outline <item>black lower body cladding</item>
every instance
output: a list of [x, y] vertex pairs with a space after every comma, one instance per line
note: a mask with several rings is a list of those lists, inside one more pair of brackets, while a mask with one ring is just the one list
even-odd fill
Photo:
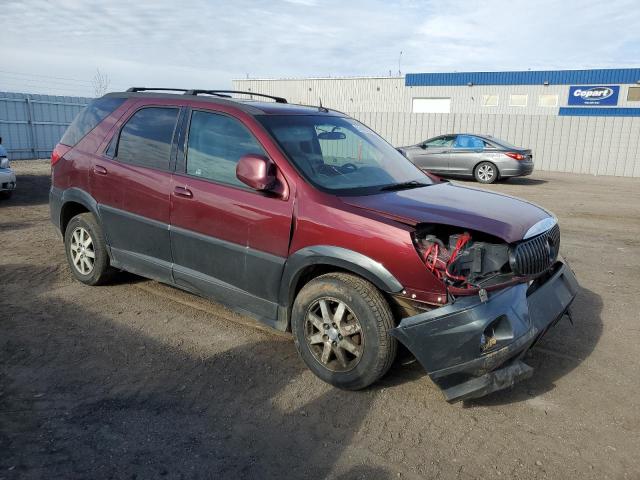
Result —
[[532, 375], [533, 369], [521, 361], [524, 353], [554, 325], [567, 311], [579, 288], [575, 275], [564, 261], [557, 261], [549, 272], [531, 284], [519, 284], [490, 294], [484, 303], [478, 296], [460, 297], [452, 304], [424, 313], [403, 319], [390, 333], [409, 349], [425, 369], [433, 381], [442, 389], [448, 402], [480, 397], [509, 386]]

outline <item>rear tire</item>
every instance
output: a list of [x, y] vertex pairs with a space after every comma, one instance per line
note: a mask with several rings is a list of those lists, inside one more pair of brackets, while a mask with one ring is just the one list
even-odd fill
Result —
[[497, 168], [493, 163], [486, 161], [480, 163], [475, 167], [474, 172], [474, 176], [476, 181], [480, 183], [486, 184], [490, 184], [496, 182], [499, 177], [499, 172]]
[[374, 285], [356, 275], [335, 272], [323, 275], [312, 280], [302, 288], [295, 300], [292, 312], [292, 330], [296, 347], [304, 362], [315, 375], [326, 382], [342, 389], [355, 390], [365, 388], [379, 379], [388, 371], [396, 356], [397, 342], [388, 332], [394, 327], [393, 316], [387, 301]]
[[111, 277], [113, 270], [109, 265], [109, 259], [103, 232], [92, 213], [82, 213], [72, 218], [67, 225], [65, 232], [65, 251], [70, 268], [75, 278], [86, 285], [101, 285]]

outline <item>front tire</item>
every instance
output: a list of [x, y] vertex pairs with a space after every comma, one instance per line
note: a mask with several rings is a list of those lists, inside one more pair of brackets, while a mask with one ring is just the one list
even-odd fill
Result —
[[388, 332], [394, 327], [393, 316], [389, 306], [382, 294], [369, 282], [352, 274], [342, 273], [329, 273], [313, 279], [302, 288], [295, 300], [292, 313], [292, 330], [296, 347], [304, 362], [315, 375], [326, 382], [342, 389], [355, 390], [365, 388], [379, 379], [388, 371], [396, 356], [397, 342]]
[[65, 251], [70, 268], [75, 278], [86, 285], [98, 285], [104, 283], [112, 274], [104, 236], [101, 228], [92, 213], [83, 213], [72, 218], [67, 225], [65, 232]]
[[493, 183], [497, 181], [499, 177], [499, 172], [497, 168], [493, 163], [484, 161], [480, 163], [475, 167], [474, 172], [474, 176], [477, 182], [485, 184], [489, 184]]

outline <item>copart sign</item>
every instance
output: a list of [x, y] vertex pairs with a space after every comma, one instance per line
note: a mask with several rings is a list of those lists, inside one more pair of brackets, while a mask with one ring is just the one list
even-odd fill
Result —
[[617, 105], [620, 86], [570, 86], [568, 105], [587, 105], [591, 106], [596, 105]]

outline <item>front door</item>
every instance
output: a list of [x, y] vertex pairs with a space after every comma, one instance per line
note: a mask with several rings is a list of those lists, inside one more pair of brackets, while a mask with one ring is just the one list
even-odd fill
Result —
[[108, 151], [113, 157], [104, 156], [94, 167], [92, 174], [92, 186], [114, 264], [123, 266], [128, 270], [141, 275], [167, 282], [171, 281], [171, 255], [169, 229], [171, 180], [170, 161], [173, 138], [179, 112], [178, 107], [146, 107], [135, 111], [116, 135]]
[[448, 135], [439, 137], [429, 140], [418, 146], [413, 154], [415, 159], [414, 163], [420, 168], [435, 173], [447, 173], [449, 165], [449, 153], [456, 136]]
[[280, 280], [288, 250], [292, 216], [292, 200], [254, 191], [236, 178], [236, 165], [241, 157], [248, 154], [268, 155], [249, 129], [237, 119], [226, 114], [194, 109], [190, 116], [182, 161], [172, 178], [171, 215], [171, 241], [175, 282], [184, 287], [241, 309], [269, 323], [273, 323], [277, 317], [277, 302]]

